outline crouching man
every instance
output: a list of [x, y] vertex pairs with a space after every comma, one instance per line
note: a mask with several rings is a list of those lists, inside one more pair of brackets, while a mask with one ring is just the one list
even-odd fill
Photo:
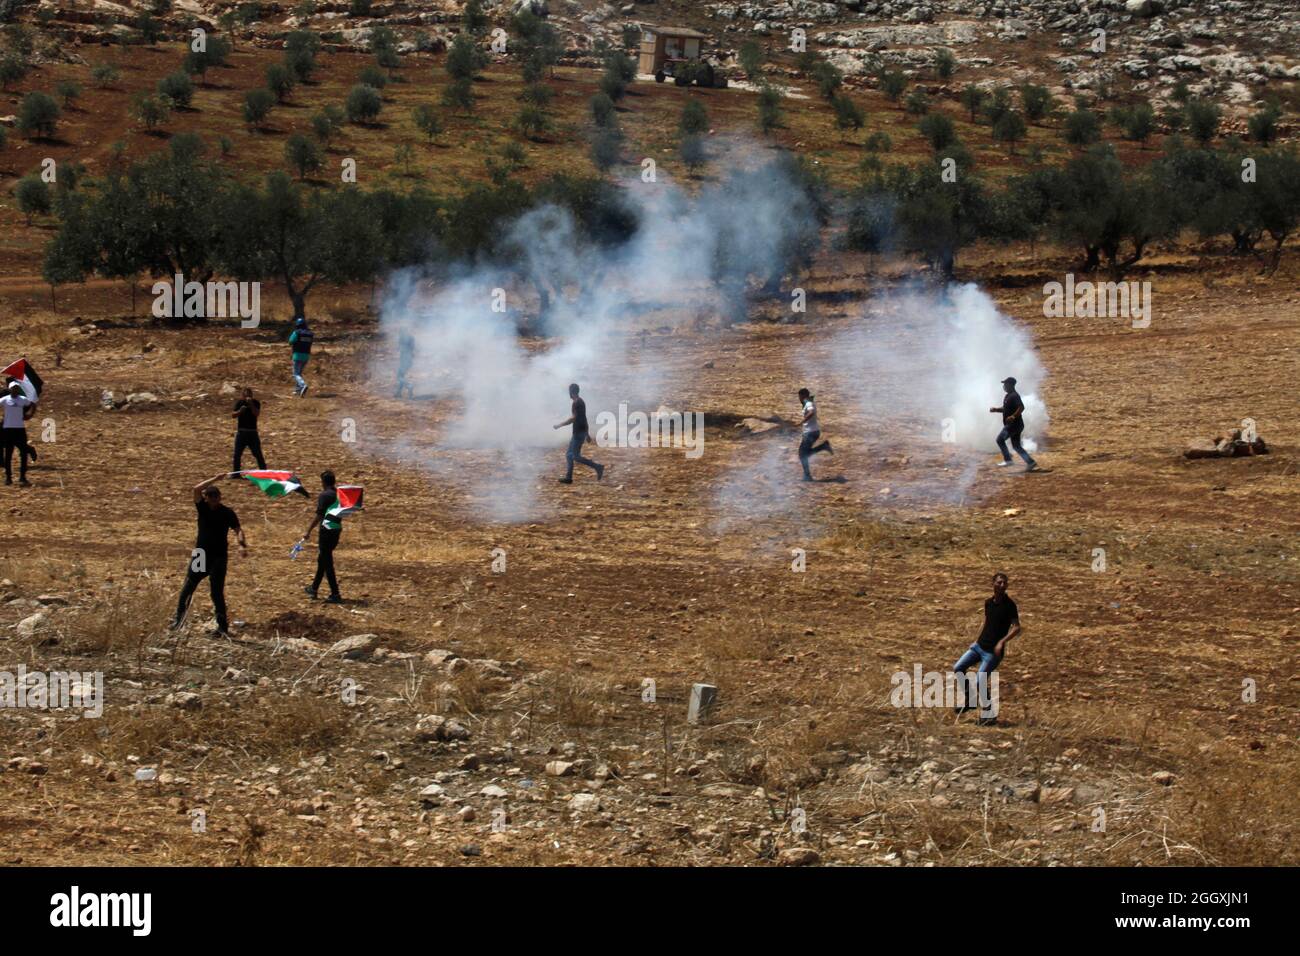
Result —
[[[992, 675], [1004, 658], [1007, 644], [1021, 632], [1017, 604], [1006, 593], [1009, 581], [1006, 573], [998, 572], [992, 578], [993, 595], [984, 602], [984, 625], [977, 639], [955, 664], [953, 670], [958, 675], [959, 693], [964, 695], [964, 702], [957, 703], [956, 712], [958, 716], [970, 709], [981, 708], [978, 725], [991, 725], [996, 723], [997, 701], [993, 692]], [[966, 677], [968, 669], [978, 663], [979, 667], [975, 679], [978, 701], [972, 702], [971, 683]]]

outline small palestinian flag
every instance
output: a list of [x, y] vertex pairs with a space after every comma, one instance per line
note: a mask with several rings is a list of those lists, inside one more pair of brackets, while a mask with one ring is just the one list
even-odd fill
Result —
[[26, 359], [18, 359], [0, 372], [5, 378], [16, 380], [22, 387], [27, 397], [33, 402], [37, 402], [43, 388], [43, 381], [37, 374], [35, 370]]
[[336, 490], [337, 502], [325, 512], [329, 518], [337, 519], [363, 509], [364, 488], [360, 486], [337, 486]]
[[275, 498], [283, 497], [295, 492], [307, 497], [307, 492], [302, 486], [296, 474], [286, 471], [255, 470], [243, 472], [243, 476], [260, 489], [269, 497]]

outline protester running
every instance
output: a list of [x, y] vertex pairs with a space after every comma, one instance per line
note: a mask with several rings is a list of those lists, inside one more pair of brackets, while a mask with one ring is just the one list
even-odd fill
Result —
[[228, 531], [233, 530], [236, 535], [242, 557], [247, 557], [247, 543], [236, 513], [221, 502], [221, 490], [214, 485], [225, 477], [238, 477], [232, 474], [222, 473], [197, 485], [193, 489], [198, 531], [186, 578], [178, 602], [176, 613], [170, 627], [177, 630], [184, 623], [192, 596], [201, 580], [207, 576], [216, 618], [216, 636], [228, 637], [227, 608], [224, 591], [228, 562]]
[[1005, 394], [1002, 406], [990, 407], [990, 413], [1000, 413], [1003, 417], [1003, 427], [996, 440], [1003, 459], [997, 467], [1005, 467], [1013, 462], [1007, 447], [1008, 440], [1015, 451], [1025, 462], [1027, 472], [1035, 471], [1038, 467], [1037, 463], [1021, 444], [1021, 438], [1024, 428], [1023, 414], [1025, 409], [1023, 402], [1016, 390], [1016, 378], [1008, 377], [1002, 381]]
[[0, 398], [0, 404], [3, 408], [3, 426], [0, 430], [0, 453], [3, 457], [6, 485], [12, 485], [12, 460], [15, 449], [19, 452], [20, 465], [19, 484], [25, 487], [31, 485], [27, 479], [28, 457], [35, 457], [27, 441], [26, 422], [33, 414], [35, 402], [25, 394], [23, 386], [14, 379], [9, 385], [7, 394]]
[[811, 456], [824, 451], [833, 455], [831, 443], [827, 440], [819, 445], [815, 444], [821, 434], [814, 397], [807, 388], [801, 388], [797, 394], [802, 408], [801, 439], [798, 454], [803, 470], [803, 481], [813, 481], [809, 465]]
[[294, 328], [288, 340], [292, 349], [293, 375], [296, 386], [295, 394], [299, 397], [304, 397], [308, 389], [308, 384], [302, 374], [310, 359], [314, 337], [313, 331], [309, 328], [305, 317], [295, 318]]
[[239, 472], [242, 468], [242, 462], [245, 450], [251, 451], [257, 463], [258, 468], [263, 470], [267, 468], [261, 446], [258, 425], [261, 406], [251, 387], [245, 387], [241, 396], [235, 404], [232, 416], [237, 419], [237, 429], [235, 439], [232, 471]]
[[[964, 681], [964, 676], [969, 667], [978, 662], [977, 694], [984, 699], [981, 703], [990, 703], [989, 675], [996, 670], [1004, 657], [1007, 643], [1018, 635], [1021, 629], [1016, 603], [1006, 593], [1009, 579], [1005, 573], [997, 572], [992, 579], [993, 595], [984, 602], [984, 625], [977, 639], [953, 666], [954, 672], [963, 676], [963, 687], [959, 690], [965, 695], [964, 702], [957, 705], [956, 711], [959, 716], [967, 710], [976, 708], [969, 693], [969, 684]], [[996, 707], [994, 701], [989, 713], [981, 713], [978, 723], [982, 725], [996, 724]]]
[[572, 424], [572, 436], [566, 453], [567, 467], [566, 476], [557, 480], [568, 485], [572, 483], [573, 468], [575, 462], [588, 466], [596, 472], [597, 482], [602, 479], [605, 470], [604, 466], [582, 456], [581, 452], [584, 444], [590, 440], [589, 429], [584, 400], [579, 397], [579, 386], [575, 383], [569, 385], [569, 394], [572, 400], [571, 417], [554, 426], [556, 430]]
[[305, 543], [318, 522], [320, 526], [318, 538], [318, 556], [314, 582], [303, 589], [314, 600], [317, 596], [322, 579], [327, 579], [331, 593], [324, 603], [337, 604], [342, 603], [333, 560], [333, 555], [341, 534], [341, 520], [327, 513], [338, 503], [336, 479], [332, 471], [326, 471], [320, 474], [322, 489], [317, 498], [316, 510], [312, 520], [299, 543]]

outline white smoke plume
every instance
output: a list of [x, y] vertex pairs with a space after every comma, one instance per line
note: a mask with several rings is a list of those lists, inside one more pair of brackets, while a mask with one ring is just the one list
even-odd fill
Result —
[[989, 452], [1002, 420], [988, 411], [1003, 400], [1001, 380], [1013, 376], [1025, 405], [1024, 447], [1032, 451], [1046, 433], [1049, 419], [1040, 391], [1046, 375], [1029, 332], [1000, 310], [989, 295], [970, 283], [950, 286], [940, 292], [916, 291], [871, 299], [866, 307], [876, 314], [873, 322], [861, 321], [833, 337], [827, 355], [831, 377], [855, 401], [860, 412], [869, 419], [910, 425], [920, 443], [943, 442], [945, 421], [949, 426], [947, 438], [961, 448]]
[[[1040, 393], [1046, 374], [1028, 330], [998, 309], [991, 297], [971, 283], [936, 291], [914, 290], [871, 297], [857, 318], [821, 340], [801, 347], [798, 369], [803, 378], [790, 387], [808, 386], [815, 396], [823, 437], [831, 440], [839, 454], [812, 458], [813, 475], [858, 485], [869, 480], [890, 490], [890, 502], [913, 505], [960, 504], [997, 485], [981, 483], [981, 473], [999, 459], [995, 440], [1003, 422], [990, 408], [1003, 402], [1002, 378], [1014, 377], [1025, 405], [1023, 446], [1032, 453], [1046, 436], [1050, 417]], [[815, 499], [799, 490], [801, 471], [795, 455], [798, 436], [789, 436], [779, 445], [770, 440], [747, 452], [718, 492], [718, 521], [722, 528], [737, 520], [770, 517], [791, 512], [809, 518]]]
[[[380, 323], [391, 340], [406, 330], [415, 340], [415, 362], [409, 378], [419, 398], [460, 403], [453, 426], [431, 437], [425, 429], [405, 436], [389, 450], [417, 456], [444, 480], [459, 482], [487, 516], [496, 520], [526, 520], [539, 515], [537, 488], [561, 469], [568, 431], [551, 428], [569, 414], [567, 384], [579, 382], [593, 431], [599, 412], [616, 410], [620, 402], [653, 411], [669, 396], [651, 358], [634, 360], [628, 347], [634, 327], [658, 310], [718, 312], [717, 290], [778, 277], [789, 249], [816, 226], [811, 209], [785, 167], [746, 147], [733, 147], [714, 164], [733, 171], [691, 195], [659, 174], [659, 182], [629, 181], [624, 194], [639, 223], [632, 239], [613, 249], [585, 241], [567, 210], [552, 205], [533, 209], [514, 222], [505, 241], [509, 264], [465, 264], [435, 277], [415, 269], [396, 274], [386, 283]], [[542, 286], [555, 291], [545, 317], [546, 342], [520, 338], [517, 318]], [[462, 468], [460, 454], [495, 453], [489, 473]], [[392, 380], [392, 348], [375, 360], [372, 380]]]

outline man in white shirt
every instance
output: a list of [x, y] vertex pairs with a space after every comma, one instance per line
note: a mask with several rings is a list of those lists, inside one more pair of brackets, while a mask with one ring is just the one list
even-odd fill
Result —
[[833, 454], [833, 450], [829, 441], [823, 442], [819, 445], [815, 444], [820, 436], [820, 430], [814, 398], [807, 388], [801, 388], [798, 393], [803, 412], [801, 427], [802, 436], [798, 454], [803, 469], [805, 481], [813, 481], [809, 466], [810, 456], [824, 451]]
[[12, 459], [15, 448], [20, 452], [20, 486], [29, 486], [26, 476], [29, 452], [25, 423], [35, 405], [34, 401], [27, 397], [20, 383], [12, 380], [7, 394], [0, 398], [0, 406], [3, 410], [3, 427], [0, 431], [0, 457], [4, 457], [5, 485], [12, 485]]

